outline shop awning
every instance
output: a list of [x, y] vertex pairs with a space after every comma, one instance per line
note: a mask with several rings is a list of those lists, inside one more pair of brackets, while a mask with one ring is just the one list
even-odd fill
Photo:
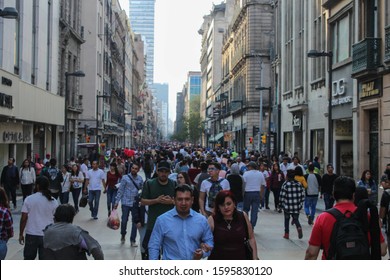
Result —
[[210, 137], [209, 140], [210, 143], [214, 143], [219, 142], [222, 137], [223, 139], [224, 134], [222, 131], [220, 134], [219, 132], [216, 136], [215, 134], [215, 137]]

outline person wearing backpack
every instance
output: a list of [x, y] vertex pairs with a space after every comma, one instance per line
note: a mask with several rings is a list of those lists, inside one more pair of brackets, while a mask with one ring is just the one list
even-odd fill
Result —
[[[357, 208], [354, 203], [354, 196], [356, 189], [355, 181], [351, 178], [344, 176], [340, 176], [334, 182], [334, 189], [333, 193], [336, 203], [334, 207], [324, 212], [318, 216], [314, 224], [311, 235], [308, 241], [309, 245], [306, 251], [305, 259], [310, 260], [316, 260], [322, 248], [322, 259], [379, 259], [386, 254], [386, 244], [379, 227], [379, 219], [376, 207], [367, 200], [362, 200]], [[368, 218], [368, 209], [371, 216], [372, 217]], [[348, 230], [348, 234], [341, 235]], [[337, 220], [336, 216], [341, 216]]]
[[49, 162], [51, 164], [50, 165], [46, 170], [42, 171], [42, 176], [44, 176], [48, 178], [50, 183], [49, 188], [50, 191], [52, 195], [55, 199], [58, 199], [62, 189], [63, 176], [61, 171], [56, 167], [57, 163], [57, 161], [55, 158], [51, 158]]
[[314, 172], [315, 167], [313, 163], [310, 163], [308, 167], [309, 174], [307, 174], [304, 176], [308, 186], [305, 189], [305, 198], [304, 207], [305, 213], [308, 219], [308, 224], [311, 225], [313, 224], [318, 200], [319, 192], [320, 194], [322, 184], [322, 180], [320, 175], [315, 173]]
[[230, 190], [230, 185], [228, 180], [219, 177], [219, 173], [222, 166], [217, 162], [211, 162], [208, 167], [208, 171], [210, 178], [203, 181], [200, 188], [199, 201], [200, 213], [206, 217], [210, 216], [214, 209], [214, 204], [215, 198], [218, 192], [222, 190]]
[[[384, 191], [380, 202], [380, 209], [379, 216], [382, 221], [382, 223], [385, 227], [385, 231], [387, 238], [387, 242], [389, 254], [390, 254], [390, 170], [386, 170], [386, 174], [382, 178], [382, 186], [384, 187]], [[390, 261], [390, 256], [389, 259]]]

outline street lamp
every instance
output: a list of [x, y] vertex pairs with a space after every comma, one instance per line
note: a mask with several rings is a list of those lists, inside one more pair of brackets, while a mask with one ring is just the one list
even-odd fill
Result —
[[307, 53], [308, 58], [328, 57], [328, 162], [332, 164], [333, 152], [333, 131], [332, 110], [332, 64], [333, 52], [331, 51], [327, 52], [323, 51], [311, 50]]
[[240, 116], [241, 120], [240, 125], [240, 141], [239, 150], [242, 150], [243, 149], [242, 145], [243, 141], [242, 142], [243, 136], [243, 100], [232, 100], [231, 103], [240, 103]]
[[[267, 87], [259, 86], [254, 89], [260, 91], [267, 90], [269, 94], [268, 119], [268, 128], [267, 135], [268, 133], [267, 150], [267, 156], [270, 157], [270, 134], [271, 114], [271, 87]], [[263, 114], [263, 96], [260, 92], [260, 118], [259, 137], [259, 152], [261, 152], [261, 135], [263, 132], [262, 122]]]
[[126, 146], [126, 115], [132, 115], [132, 114], [131, 112], [127, 113], [124, 112], [124, 135], [123, 133], [124, 141], [123, 139], [124, 143], [123, 142], [124, 146], [123, 148], [127, 147]]
[[78, 77], [85, 77], [85, 73], [83, 71], [79, 70], [71, 73], [65, 72], [65, 104], [64, 123], [64, 155], [65, 163], [67, 162], [68, 148], [68, 101], [69, 97], [68, 88], [68, 78], [69, 76]]
[[[96, 95], [96, 126], [95, 131], [96, 151], [98, 151], [99, 147], [99, 140], [98, 142], [99, 136], [99, 121], [98, 117], [99, 109], [99, 98], [108, 98], [111, 96], [107, 95]], [[103, 120], [103, 115], [102, 118]]]
[[0, 9], [0, 17], [2, 17], [6, 19], [17, 19], [18, 17], [18, 11], [13, 7], [6, 7], [2, 9]]

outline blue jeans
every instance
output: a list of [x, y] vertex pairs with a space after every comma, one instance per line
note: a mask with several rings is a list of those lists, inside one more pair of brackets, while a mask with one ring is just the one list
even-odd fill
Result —
[[324, 201], [325, 205], [325, 210], [327, 210], [333, 207], [335, 200], [331, 194], [324, 193], [323, 196]]
[[242, 211], [243, 209], [243, 202], [238, 202], [237, 205], [237, 210]]
[[119, 189], [113, 188], [108, 187], [107, 190], [107, 209], [109, 213], [111, 212], [114, 206], [116, 197], [118, 190]]
[[245, 212], [249, 215], [249, 210], [251, 211], [250, 220], [251, 223], [253, 228], [255, 227], [257, 222], [258, 216], [258, 209], [260, 205], [260, 192], [258, 191], [251, 191], [249, 192], [245, 192], [244, 197], [244, 203], [243, 208]]
[[313, 197], [307, 196], [306, 195], [304, 203], [304, 207], [305, 213], [306, 215], [311, 217], [314, 222], [314, 220], [316, 209], [317, 202], [318, 200], [318, 196]]
[[[122, 205], [121, 207], [122, 211], [121, 224], [121, 235], [126, 235], [127, 231], [127, 225], [130, 213], [131, 213], [133, 217], [133, 207]], [[137, 229], [136, 225], [132, 222], [131, 223], [132, 225], [131, 230], [130, 242], [135, 242], [136, 239]]]
[[7, 252], [7, 241], [3, 240], [0, 240], [0, 260], [5, 260], [5, 259]]
[[43, 256], [43, 236], [39, 236], [26, 234], [25, 237], [25, 243], [23, 255], [25, 260], [35, 260], [37, 254], [37, 252], [40, 260], [41, 260]]
[[67, 204], [69, 201], [69, 192], [61, 192], [60, 196], [60, 200], [61, 204]]
[[101, 190], [89, 190], [88, 200], [89, 206], [91, 213], [91, 217], [95, 218], [98, 214], [99, 204], [101, 192]]

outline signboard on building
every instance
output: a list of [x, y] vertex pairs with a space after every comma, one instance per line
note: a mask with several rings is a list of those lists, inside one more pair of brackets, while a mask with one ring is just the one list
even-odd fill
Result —
[[381, 79], [377, 79], [368, 81], [365, 82], [359, 83], [358, 91], [360, 99], [375, 98], [380, 97], [381, 95]]
[[0, 144], [16, 144], [31, 143], [32, 141], [32, 125], [27, 124], [15, 123], [12, 121], [10, 122], [2, 123], [2, 124], [0, 128]]
[[293, 131], [301, 131], [302, 129], [302, 112], [294, 112], [293, 114], [292, 121]]

